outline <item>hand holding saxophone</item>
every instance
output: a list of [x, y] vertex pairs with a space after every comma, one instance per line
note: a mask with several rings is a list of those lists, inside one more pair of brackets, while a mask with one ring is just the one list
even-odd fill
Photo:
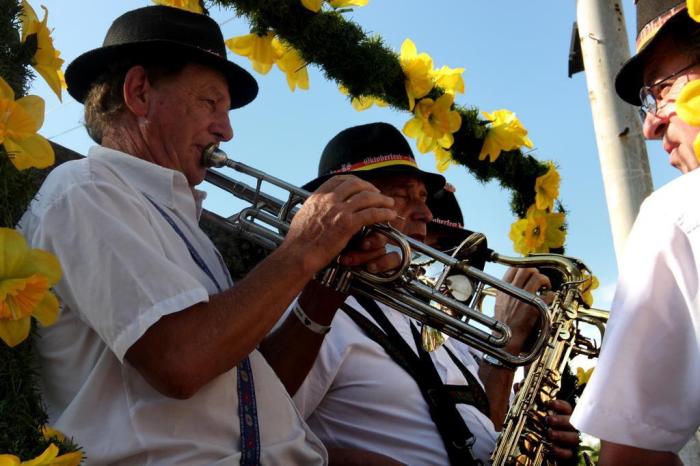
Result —
[[[505, 349], [513, 354], [519, 354], [537, 322], [538, 315], [537, 311], [526, 303], [502, 292], [496, 292], [495, 318], [507, 324], [512, 331], [512, 337]], [[527, 268], [511, 267], [506, 272], [503, 279], [504, 281], [533, 294], [542, 289], [546, 289], [551, 287], [549, 278], [541, 273], [535, 268]]]
[[370, 183], [350, 175], [344, 175], [330, 178], [305, 200], [300, 210], [295, 214], [286, 237], [280, 248], [289, 248], [299, 254], [302, 270], [313, 275], [341, 255], [340, 260], [343, 265], [352, 266], [364, 265], [371, 273], [386, 271], [396, 267], [400, 263], [397, 254], [387, 254], [384, 248], [388, 238], [377, 233], [371, 233], [361, 239], [360, 244], [344, 251], [351, 240], [363, 227], [379, 223], [387, 223], [395, 219], [397, 213], [393, 210], [394, 200], [390, 197], [384, 196]]
[[546, 422], [549, 427], [548, 434], [548, 438], [552, 443], [550, 455], [556, 459], [566, 460], [574, 456], [574, 449], [580, 442], [580, 434], [570, 422], [570, 416], [573, 410], [570, 404], [563, 400], [553, 400], [549, 403], [550, 413], [546, 418]]

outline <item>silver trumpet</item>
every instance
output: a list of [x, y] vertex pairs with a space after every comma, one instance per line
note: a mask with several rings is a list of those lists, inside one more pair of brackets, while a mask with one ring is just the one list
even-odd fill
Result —
[[[508, 365], [519, 366], [531, 363], [541, 351], [550, 333], [551, 320], [548, 306], [540, 297], [513, 286], [484, 272], [474, 265], [469, 257], [453, 257], [409, 237], [388, 225], [376, 224], [365, 230], [385, 235], [400, 251], [401, 265], [390, 273], [372, 274], [360, 268], [348, 268], [334, 262], [317, 275], [321, 283], [343, 292], [369, 297], [385, 304], [437, 330], [498, 359]], [[311, 193], [230, 158], [214, 144], [204, 150], [202, 164], [207, 167], [227, 167], [257, 180], [254, 187], [209, 169], [206, 177], [207, 181], [249, 203], [250, 207], [227, 219], [219, 217], [219, 222], [230, 230], [270, 250], [280, 246], [294, 215]], [[528, 352], [514, 355], [504, 349], [511, 338], [511, 330], [506, 324], [484, 314], [472, 304], [479, 299], [478, 292], [486, 288], [498, 290], [532, 306], [538, 313], [539, 328]], [[464, 275], [474, 286], [473, 296], [466, 301], [461, 301], [442, 291], [436, 286], [422, 280], [420, 268], [410, 263], [417, 254], [439, 263], [446, 269]], [[488, 249], [486, 260], [521, 267], [549, 266], [567, 268], [571, 262], [556, 255], [515, 258], [501, 256]], [[268, 183], [288, 192], [285, 202], [262, 191], [263, 183]]]

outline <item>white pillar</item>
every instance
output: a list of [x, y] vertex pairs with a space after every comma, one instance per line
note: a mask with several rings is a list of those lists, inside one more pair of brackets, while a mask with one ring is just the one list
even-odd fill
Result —
[[621, 100], [614, 91], [614, 79], [621, 66], [630, 56], [624, 17], [620, 0], [577, 0], [577, 18], [586, 77], [606, 198], [616, 257], [619, 265], [626, 240], [642, 202], [653, 190], [646, 148], [642, 133], [641, 121], [637, 109]]

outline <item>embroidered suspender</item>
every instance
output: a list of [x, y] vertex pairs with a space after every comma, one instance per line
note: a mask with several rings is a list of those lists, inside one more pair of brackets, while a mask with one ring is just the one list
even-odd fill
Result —
[[[419, 350], [419, 356], [414, 352], [389, 321], [374, 300], [362, 297], [356, 297], [359, 303], [366, 309], [379, 325], [379, 327], [350, 306], [345, 304], [341, 307], [365, 333], [368, 337], [382, 346], [390, 357], [412, 377], [418, 386], [429, 408], [430, 415], [443, 441], [451, 464], [456, 465], [478, 465], [482, 463], [474, 458], [471, 449], [475, 440], [456, 407], [457, 403], [473, 400], [475, 406], [488, 413], [488, 402], [485, 394], [474, 377], [461, 362], [458, 366], [463, 372], [469, 384], [467, 387], [446, 385], [441, 381], [428, 352], [421, 353], [420, 337], [416, 329], [411, 325], [412, 332], [417, 340], [416, 345]], [[454, 399], [452, 394], [458, 394]]]
[[[240, 449], [241, 453], [240, 464], [244, 466], [255, 466], [260, 464], [260, 440], [253, 374], [250, 359], [246, 357], [237, 364], [238, 410], [240, 429]], [[183, 240], [193, 260], [214, 284], [219, 293], [223, 291], [210, 269], [194, 247], [171, 217], [159, 206], [147, 196], [146, 197], [170, 225], [178, 236]], [[233, 286], [229, 280], [228, 286]]]

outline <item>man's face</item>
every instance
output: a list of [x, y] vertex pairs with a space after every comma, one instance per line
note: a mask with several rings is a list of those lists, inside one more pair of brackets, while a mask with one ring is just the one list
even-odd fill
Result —
[[388, 175], [372, 180], [372, 183], [385, 195], [393, 198], [395, 202], [394, 209], [397, 213], [398, 217], [392, 222], [392, 226], [406, 235], [424, 243], [427, 232], [427, 225], [432, 219], [432, 215], [426, 204], [428, 194], [424, 183], [419, 177], [412, 175]]
[[208, 144], [231, 140], [233, 134], [228, 115], [230, 104], [229, 88], [225, 77], [215, 69], [199, 64], [188, 64], [181, 72], [174, 76], [161, 79], [151, 88], [152, 96], [147, 116], [141, 120], [140, 124], [154, 161], [160, 165], [182, 172], [192, 187], [203, 181], [206, 169], [201, 165], [202, 151]]
[[[644, 122], [643, 129], [644, 136], [648, 139], [661, 140], [665, 151], [669, 154], [669, 163], [683, 173], [696, 169], [700, 164], [694, 152], [693, 144], [700, 128], [689, 125], [680, 119], [676, 113], [675, 102], [683, 87], [690, 80], [700, 79], [700, 65], [691, 67], [686, 71], [654, 88], [656, 96], [666, 94], [665, 98], [657, 98], [657, 104], [658, 110], [656, 114], [648, 114]], [[677, 52], [677, 46], [667, 38], [657, 45], [652, 54], [647, 60], [644, 72], [644, 82], [646, 86], [652, 86], [667, 77], [692, 64], [693, 58]]]

